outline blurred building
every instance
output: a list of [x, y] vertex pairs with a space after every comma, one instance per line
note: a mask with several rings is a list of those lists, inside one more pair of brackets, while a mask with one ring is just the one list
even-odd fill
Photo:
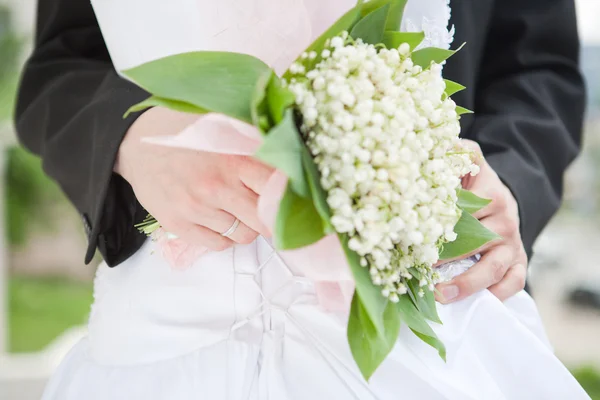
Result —
[[583, 46], [581, 55], [582, 67], [588, 86], [588, 103], [589, 117], [596, 119], [600, 111], [600, 45], [590, 44]]

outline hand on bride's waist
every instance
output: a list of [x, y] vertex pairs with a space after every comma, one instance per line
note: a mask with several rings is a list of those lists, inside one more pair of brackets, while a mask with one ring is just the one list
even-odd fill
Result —
[[[251, 243], [258, 235], [268, 232], [258, 218], [257, 207], [259, 194], [272, 173], [272, 169], [247, 156], [230, 155], [169, 147], [145, 143], [144, 139], [160, 136], [175, 135], [198, 119], [198, 115], [187, 114], [156, 107], [146, 112], [132, 125], [121, 145], [114, 171], [124, 177], [131, 185], [139, 201], [161, 224], [169, 232], [191, 244], [203, 246], [210, 250], [221, 251], [237, 243]], [[240, 221], [229, 237], [221, 235], [234, 225], [236, 218]]]

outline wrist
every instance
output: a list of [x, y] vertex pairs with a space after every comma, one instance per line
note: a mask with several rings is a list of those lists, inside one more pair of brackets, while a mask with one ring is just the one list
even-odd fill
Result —
[[149, 144], [142, 142], [146, 138], [164, 136], [176, 135], [199, 118], [199, 115], [179, 112], [160, 107], [153, 107], [144, 112], [131, 126], [125, 135], [119, 148], [113, 170], [116, 173], [120, 175], [131, 184], [131, 180], [133, 172], [133, 168], [140, 158], [140, 154], [147, 152], [151, 152], [155, 153], [159, 151], [160, 146]]
[[127, 173], [124, 167], [125, 163], [123, 160], [124, 157], [123, 152], [123, 144], [122, 144], [119, 149], [113, 168], [113, 172], [121, 176], [126, 180], [129, 181], [126, 177]]
[[126, 132], [122, 140], [118, 150], [113, 168], [113, 171], [121, 176], [131, 184], [131, 171], [132, 157], [144, 150], [138, 148], [143, 142], [144, 133], [145, 134], [151, 133], [152, 124], [154, 119], [153, 116], [156, 112], [156, 108], [150, 108], [144, 112], [134, 121]]
[[133, 138], [136, 134], [137, 129], [135, 127], [137, 120], [130, 128], [126, 133], [120, 145], [118, 150], [113, 168], [113, 172], [117, 173], [130, 183], [129, 176], [128, 165], [129, 167], [128, 157], [129, 149], [132, 145], [131, 143]]

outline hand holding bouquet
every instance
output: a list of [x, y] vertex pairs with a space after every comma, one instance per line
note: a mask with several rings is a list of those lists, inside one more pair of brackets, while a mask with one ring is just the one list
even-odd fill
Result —
[[[216, 113], [232, 118], [247, 143], [261, 143], [255, 156], [285, 175], [287, 182], [278, 204], [273, 233], [275, 245], [280, 251], [315, 247], [332, 237], [345, 253], [344, 261], [326, 267], [351, 272], [355, 286], [348, 325], [348, 340], [354, 357], [365, 378], [369, 378], [394, 346], [402, 322], [424, 341], [437, 349], [441, 357], [445, 358], [445, 350], [427, 321], [439, 323], [433, 291], [438, 279], [434, 266], [440, 259], [450, 259], [470, 254], [498, 236], [485, 228], [471, 215], [489, 202], [461, 189], [461, 178], [479, 171], [473, 159], [476, 155], [461, 146], [459, 117], [469, 111], [457, 106], [449, 97], [464, 87], [441, 78], [441, 64], [455, 52], [436, 48], [418, 48], [425, 34], [397, 32], [407, 0], [374, 0], [359, 4], [344, 15], [308, 48], [280, 79], [262, 60], [248, 55], [223, 52], [198, 52], [181, 54], [157, 60], [123, 72], [153, 95], [148, 100], [134, 107], [131, 112], [156, 105], [194, 114]], [[159, 228], [160, 222], [150, 218], [140, 227], [148, 234]]]

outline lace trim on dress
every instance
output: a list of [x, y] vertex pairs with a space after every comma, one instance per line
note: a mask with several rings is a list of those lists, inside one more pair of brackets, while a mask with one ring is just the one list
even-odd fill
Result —
[[454, 25], [448, 29], [451, 13], [450, 0], [433, 0], [435, 1], [424, 2], [420, 1], [416, 5], [409, 2], [407, 6], [407, 12], [403, 24], [403, 30], [414, 32], [423, 31], [425, 34], [425, 39], [418, 47], [418, 49], [422, 48], [431, 47], [449, 48], [454, 39], [455, 30]]

